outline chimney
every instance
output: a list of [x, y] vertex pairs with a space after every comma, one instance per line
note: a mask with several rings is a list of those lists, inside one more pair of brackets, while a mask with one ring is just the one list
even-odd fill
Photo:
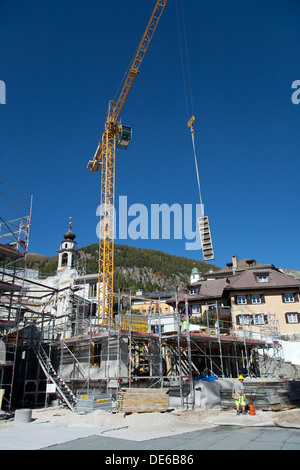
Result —
[[238, 265], [238, 258], [235, 254], [235, 256], [232, 256], [232, 269], [235, 274], [236, 269], [237, 271]]

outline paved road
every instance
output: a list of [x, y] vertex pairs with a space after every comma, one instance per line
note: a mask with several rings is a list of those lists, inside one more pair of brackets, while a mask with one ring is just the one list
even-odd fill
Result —
[[95, 436], [80, 439], [66, 443], [45, 448], [44, 450], [102, 450], [109, 451], [109, 455], [113, 450], [117, 455], [117, 451], [127, 451], [126, 455], [130, 455], [130, 451], [134, 455], [134, 451], [174, 451], [185, 451], [187, 455], [198, 450], [300, 450], [300, 429], [271, 427], [248, 427], [220, 426], [213, 428], [191, 432], [175, 436], [168, 437], [139, 442], [105, 437]]

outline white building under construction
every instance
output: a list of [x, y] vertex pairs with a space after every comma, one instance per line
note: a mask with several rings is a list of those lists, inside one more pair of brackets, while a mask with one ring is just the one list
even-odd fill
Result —
[[[242, 373], [249, 377], [268, 377], [281, 374], [282, 362], [279, 332], [275, 329], [251, 330], [251, 325], [237, 326], [232, 322], [230, 309], [219, 308], [217, 303], [214, 309], [215, 319], [201, 326], [190, 325], [190, 309], [186, 298], [184, 304], [185, 308], [177, 308], [181, 299], [177, 298], [172, 312], [164, 313], [158, 308], [156, 313], [137, 314], [133, 312], [133, 302], [144, 298], [124, 293], [112, 294], [113, 318], [109, 325], [102, 324], [97, 306], [99, 288], [98, 275], [86, 275], [84, 259], [77, 259], [75, 236], [71, 223], [60, 244], [58, 260], [57, 273], [45, 279], [26, 275], [26, 241], [29, 235], [29, 224], [24, 228], [24, 218], [14, 219], [14, 225], [19, 225], [18, 231], [11, 227], [1, 241], [0, 247], [1, 263], [0, 367], [1, 373], [0, 386], [4, 391], [3, 406], [11, 407], [24, 406], [44, 406], [58, 399], [74, 410], [78, 404], [78, 397], [87, 396], [92, 393], [117, 399], [125, 389], [155, 389], [168, 390], [169, 395], [177, 395], [182, 405], [193, 406], [195, 402], [194, 381], [198, 379], [233, 378]], [[8, 241], [10, 237], [17, 237], [14, 245]]]

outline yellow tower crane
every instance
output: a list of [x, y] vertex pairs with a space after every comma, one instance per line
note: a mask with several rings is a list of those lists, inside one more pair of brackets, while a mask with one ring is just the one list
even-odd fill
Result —
[[109, 102], [108, 112], [101, 141], [99, 143], [93, 159], [88, 162], [87, 168], [92, 172], [97, 172], [101, 169], [101, 188], [100, 209], [99, 258], [98, 281], [98, 298], [97, 321], [104, 327], [110, 326], [112, 319], [112, 303], [114, 268], [114, 205], [115, 183], [115, 152], [116, 146], [120, 148], [126, 149], [130, 142], [132, 134], [132, 129], [119, 123], [119, 117], [130, 90], [139, 71], [141, 65], [168, 0], [157, 0], [154, 9], [147, 27], [132, 61], [122, 89], [117, 100]]

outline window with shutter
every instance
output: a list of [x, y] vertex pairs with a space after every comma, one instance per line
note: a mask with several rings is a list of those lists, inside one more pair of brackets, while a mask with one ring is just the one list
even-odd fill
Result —
[[259, 304], [263, 303], [261, 301], [261, 295], [257, 294], [253, 294], [251, 297], [251, 300], [252, 304]]
[[284, 296], [284, 303], [293, 303], [295, 301], [294, 298], [294, 294], [292, 293], [285, 293]]
[[251, 315], [243, 315], [243, 314], [239, 316], [239, 325], [242, 325], [247, 326], [251, 324], [252, 324], [252, 319]]
[[253, 324], [256, 325], [260, 325], [265, 324], [265, 317], [263, 313], [259, 313], [257, 314], [253, 314]]
[[286, 319], [286, 323], [289, 324], [295, 324], [299, 323], [299, 313], [297, 312], [290, 312], [285, 314]]
[[192, 308], [192, 312], [193, 314], [200, 313], [200, 305], [193, 305]]
[[257, 281], [260, 283], [267, 283], [268, 281], [268, 275], [258, 275], [257, 277]]
[[247, 298], [246, 295], [238, 295], [237, 298], [237, 304], [239, 305], [243, 305], [245, 304], [246, 306], [247, 302]]

